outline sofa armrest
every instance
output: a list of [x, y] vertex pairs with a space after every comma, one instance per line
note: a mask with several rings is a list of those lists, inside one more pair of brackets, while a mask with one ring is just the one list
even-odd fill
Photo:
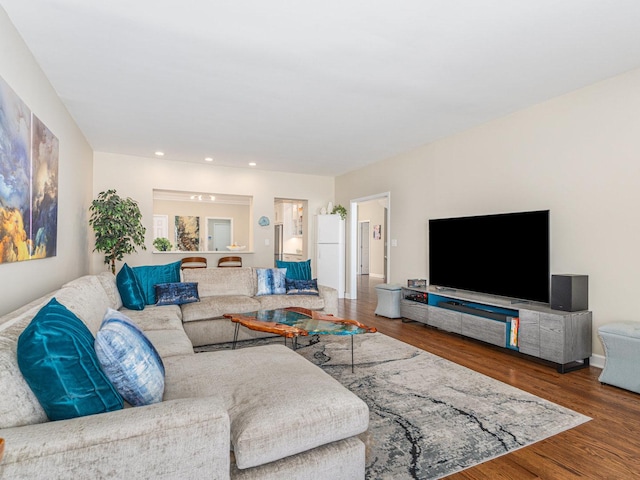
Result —
[[145, 478], [164, 479], [189, 478], [228, 479], [230, 464], [230, 421], [226, 410], [218, 398], [205, 398], [172, 400], [151, 405], [73, 419], [4, 429], [0, 429], [0, 436], [6, 440], [5, 456], [0, 463], [0, 478]]
[[320, 285], [318, 285], [318, 290], [320, 295], [324, 301], [324, 313], [338, 316], [338, 294], [337, 290], [331, 287]]

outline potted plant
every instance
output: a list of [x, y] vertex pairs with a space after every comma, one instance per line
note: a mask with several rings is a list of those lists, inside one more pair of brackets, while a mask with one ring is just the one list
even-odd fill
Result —
[[141, 222], [142, 215], [136, 201], [130, 198], [122, 198], [118, 196], [115, 190], [108, 190], [99, 193], [96, 199], [92, 203], [89, 209], [91, 213], [89, 223], [93, 228], [95, 235], [95, 246], [94, 251], [105, 252], [104, 263], [111, 265], [112, 274], [115, 274], [115, 260], [121, 261], [124, 255], [136, 252], [136, 247], [146, 250], [144, 243], [145, 228]]
[[347, 212], [346, 208], [339, 204], [335, 206], [334, 206], [331, 212], [333, 214], [339, 214], [342, 220], [346, 220]]
[[166, 251], [170, 251], [172, 247], [171, 243], [169, 239], [165, 237], [158, 237], [153, 241], [153, 245], [157, 251], [163, 252]]

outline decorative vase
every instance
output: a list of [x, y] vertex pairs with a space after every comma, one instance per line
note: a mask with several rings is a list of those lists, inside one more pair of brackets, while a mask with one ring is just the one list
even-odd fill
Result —
[[327, 213], [330, 214], [332, 213], [333, 209], [333, 203], [330, 201], [327, 206]]

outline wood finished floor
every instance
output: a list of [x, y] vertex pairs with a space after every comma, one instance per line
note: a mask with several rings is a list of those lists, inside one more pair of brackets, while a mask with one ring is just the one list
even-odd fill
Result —
[[640, 479], [640, 395], [598, 383], [600, 369], [592, 367], [561, 375], [552, 366], [486, 344], [428, 327], [416, 322], [405, 323], [401, 320], [375, 316], [374, 312], [377, 302], [375, 287], [381, 280], [363, 276], [358, 278], [358, 300], [340, 300], [339, 315], [345, 318], [352, 318], [377, 328], [380, 332], [521, 389], [591, 417], [591, 421], [543, 441], [448, 477], [455, 480], [506, 479]]

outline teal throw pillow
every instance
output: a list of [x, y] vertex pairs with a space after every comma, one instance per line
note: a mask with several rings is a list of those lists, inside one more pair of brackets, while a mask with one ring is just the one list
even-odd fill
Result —
[[63, 305], [54, 298], [39, 311], [19, 337], [17, 344], [17, 356], [18, 364], [23, 376], [51, 421], [60, 420], [123, 409], [124, 404], [122, 398], [102, 370], [94, 348], [94, 338], [84, 323]]
[[255, 296], [281, 294], [286, 294], [286, 285], [285, 281], [286, 269], [276, 268], [269, 269], [263, 268], [256, 269], [257, 276], [258, 290]]
[[103, 370], [116, 389], [128, 403], [134, 406], [142, 406], [162, 401], [164, 389], [164, 366], [156, 349], [140, 329], [127, 317], [122, 313], [109, 308], [95, 339], [95, 349], [97, 357]]
[[145, 302], [148, 305], [154, 305], [156, 301], [155, 284], [172, 283], [180, 282], [180, 270], [181, 260], [173, 263], [162, 265], [155, 265], [132, 267], [143, 291]]
[[317, 279], [309, 280], [304, 280], [292, 279], [286, 278], [286, 291], [287, 295], [314, 295], [318, 296], [319, 292], [317, 283]]
[[279, 268], [287, 268], [286, 278], [290, 279], [307, 280], [312, 280], [311, 267], [310, 263], [311, 261], [309, 258], [309, 260], [298, 262], [281, 261], [279, 260], [276, 261], [276, 266]]
[[145, 300], [144, 293], [135, 273], [134, 270], [125, 263], [116, 276], [116, 284], [124, 306], [131, 310], [143, 310], [145, 307]]

